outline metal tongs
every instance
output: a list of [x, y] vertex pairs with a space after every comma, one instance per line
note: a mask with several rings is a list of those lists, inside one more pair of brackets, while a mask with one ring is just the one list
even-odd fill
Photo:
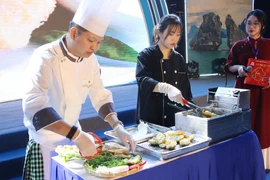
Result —
[[216, 116], [217, 115], [204, 108], [202, 108], [198, 106], [193, 103], [190, 102], [183, 98], [182, 97], [183, 103], [183, 104], [190, 108], [194, 109], [194, 110], [202, 115], [206, 116], [207, 117], [212, 118]]
[[[189, 108], [194, 110], [194, 111], [200, 115], [206, 116], [207, 117], [211, 117], [209, 118], [213, 117], [214, 114], [208, 111], [204, 108], [198, 106], [193, 103], [190, 102], [183, 98], [182, 97], [183, 103], [183, 104]], [[178, 106], [174, 105], [170, 103], [167, 104], [181, 111], [184, 111], [185, 109]], [[193, 114], [195, 114], [194, 112]]]
[[202, 113], [204, 109], [198, 106], [193, 103], [190, 102], [183, 98], [182, 97], [183, 103], [184, 105], [190, 108], [195, 110], [197, 112]]
[[140, 122], [145, 123], [148, 125], [148, 128], [147, 128], [151, 133], [156, 134], [159, 132], [166, 132], [170, 130], [171, 130], [171, 128], [162, 126], [155, 124], [151, 123], [141, 120], [139, 120]]
[[[183, 98], [182, 97], [183, 103], [184, 105], [191, 109], [193, 109], [198, 113], [202, 113], [203, 110], [204, 109], [198, 106], [193, 103], [190, 102]], [[168, 105], [177, 109], [181, 111], [186, 111], [186, 109], [182, 107], [177, 106], [176, 104], [168, 103], [167, 103]]]

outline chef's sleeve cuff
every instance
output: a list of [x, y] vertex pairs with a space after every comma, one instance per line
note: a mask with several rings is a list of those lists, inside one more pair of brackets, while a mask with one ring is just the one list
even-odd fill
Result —
[[106, 119], [104, 118], [109, 114], [113, 112], [115, 112], [114, 104], [112, 103], [107, 103], [103, 105], [102, 105], [98, 112], [99, 115], [102, 119]]
[[55, 110], [51, 107], [40, 110], [36, 113], [33, 118], [33, 126], [34, 126], [36, 131], [37, 131], [55, 122], [59, 120], [61, 120], [61, 118]]

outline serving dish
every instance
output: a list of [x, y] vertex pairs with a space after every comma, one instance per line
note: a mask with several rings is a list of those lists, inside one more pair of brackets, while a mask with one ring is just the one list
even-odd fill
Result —
[[194, 136], [192, 143], [186, 146], [179, 146], [181, 145], [177, 144], [174, 150], [163, 149], [158, 146], [153, 146], [147, 141], [137, 144], [137, 147], [146, 151], [151, 155], [159, 159], [160, 160], [165, 160], [191, 152], [196, 150], [201, 149], [208, 146], [211, 140], [211, 138], [204, 136], [196, 134], [193, 134]]
[[102, 152], [101, 152], [96, 156], [89, 159], [85, 159], [84, 163], [83, 163], [86, 170], [87, 171], [91, 174], [98, 177], [102, 177], [109, 178], [123, 176], [134, 173], [142, 169], [146, 162], [147, 161], [143, 160], [142, 155], [137, 153], [131, 153], [128, 151], [126, 151], [126, 148], [116, 142], [112, 141], [109, 140], [104, 142], [104, 148]]
[[141, 170], [146, 162], [145, 160], [144, 162], [143, 162], [139, 165], [136, 166], [136, 168], [129, 169], [129, 166], [128, 168], [126, 164], [126, 166], [118, 167], [119, 168], [119, 172], [117, 172], [118, 170], [114, 172], [113, 172], [106, 170], [104, 170], [108, 172], [96, 171], [92, 170], [85, 167], [86, 171], [92, 175], [97, 177], [106, 178], [112, 178], [119, 177], [117, 178], [121, 177], [136, 173], [137, 172]]
[[[114, 140], [110, 140], [102, 142], [102, 150], [95, 155], [90, 157], [91, 156], [83, 156], [79, 153], [79, 149], [74, 145], [68, 145], [60, 146], [62, 145], [57, 146], [56, 151], [58, 155], [62, 160], [67, 167], [73, 169], [80, 169], [84, 168], [87, 172], [94, 176], [104, 178], [112, 178], [125, 176], [136, 172], [142, 169], [146, 162], [143, 158], [141, 154], [137, 153], [131, 153], [123, 146], [118, 143]], [[99, 138], [94, 138], [97, 139]]]

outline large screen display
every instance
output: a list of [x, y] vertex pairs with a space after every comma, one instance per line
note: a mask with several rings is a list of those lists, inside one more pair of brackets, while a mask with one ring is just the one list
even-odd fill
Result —
[[[28, 65], [28, 61], [34, 49], [42, 45], [56, 40], [67, 33], [68, 27], [81, 0], [1, 0], [0, 9], [0, 82], [1, 86], [0, 91], [0, 102], [9, 101], [22, 98], [23, 75]], [[110, 86], [130, 83], [135, 81], [135, 69], [137, 58], [137, 54], [146, 47], [149, 46], [148, 38], [148, 34], [139, 0], [123, 0], [109, 27], [105, 35], [105, 39], [96, 53], [101, 66], [102, 78], [105, 86]]]

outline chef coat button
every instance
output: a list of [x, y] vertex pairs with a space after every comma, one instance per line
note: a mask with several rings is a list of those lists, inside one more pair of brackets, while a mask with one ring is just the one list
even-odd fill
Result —
[[175, 70], [175, 73], [177, 73], [177, 70]]
[[174, 83], [177, 84], [177, 81]]
[[166, 71], [164, 71], [164, 74], [166, 74]]
[[88, 81], [89, 84], [91, 81]]
[[60, 61], [63, 62], [63, 60]]
[[164, 117], [166, 120], [166, 115]]

